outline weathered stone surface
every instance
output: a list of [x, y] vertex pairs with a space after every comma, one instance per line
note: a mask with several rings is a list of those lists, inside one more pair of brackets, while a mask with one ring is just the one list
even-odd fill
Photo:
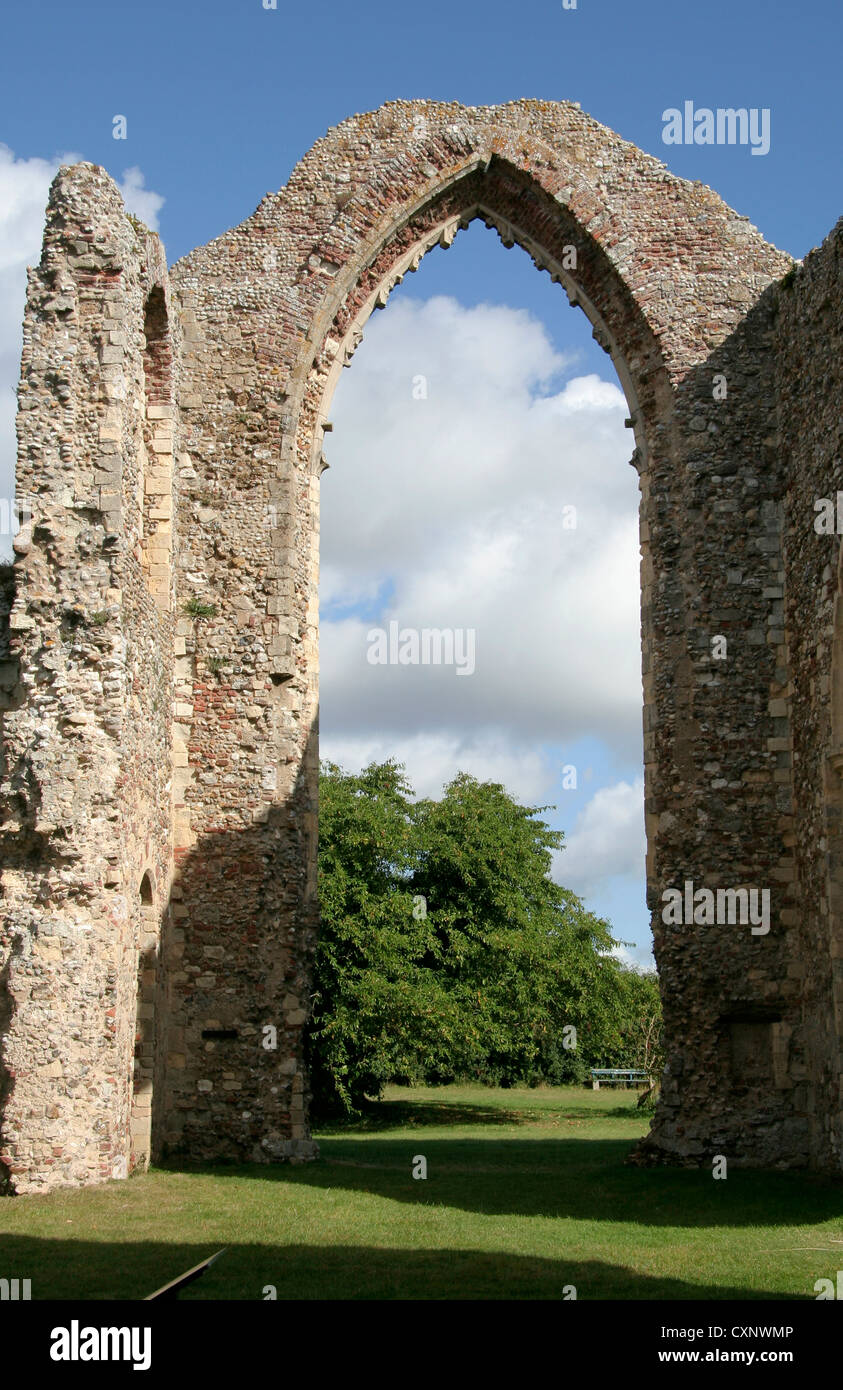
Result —
[[[120, 1176], [154, 1152], [264, 1162], [312, 1157], [301, 1046], [316, 920], [318, 506], [324, 432], [332, 390], [371, 313], [432, 246], [446, 245], [476, 216], [525, 249], [587, 312], [627, 391], [641, 488], [642, 610], [648, 890], [665, 1001], [669, 1062], [660, 1107], [638, 1161], [700, 1162], [718, 1152], [739, 1163], [840, 1167], [841, 818], [836, 666], [839, 541], [813, 532], [813, 501], [840, 484], [839, 236], [798, 269], [705, 186], [685, 182], [569, 104], [524, 101], [484, 109], [397, 101], [332, 129], [250, 219], [167, 270], [159, 241], [127, 218], [112, 180], [89, 164], [60, 171], [52, 190], [41, 266], [30, 274], [20, 395], [18, 489], [34, 496], [33, 526], [19, 537], [0, 692], [4, 712], [2, 925], [0, 929], [0, 1164], [17, 1192]], [[714, 889], [751, 885], [771, 890], [771, 928], [663, 924], [661, 892], [689, 881]], [[726, 659], [712, 657], [712, 638], [726, 637]]]

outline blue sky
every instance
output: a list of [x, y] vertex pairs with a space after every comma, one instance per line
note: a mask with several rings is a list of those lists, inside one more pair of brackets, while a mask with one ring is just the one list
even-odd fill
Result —
[[[841, 213], [840, 73], [843, 14], [839, 1], [713, 0], [701, 7], [669, 0], [582, 0], [518, 6], [496, 0], [429, 0], [423, 5], [324, 3], [316, 7], [264, 0], [147, 0], [142, 4], [47, 1], [6, 10], [0, 69], [0, 372], [0, 491], [8, 490], [13, 390], [25, 264], [37, 258], [41, 212], [55, 161], [69, 152], [105, 166], [124, 186], [131, 206], [161, 231], [170, 262], [247, 217], [330, 125], [391, 99], [425, 97], [479, 105], [526, 97], [570, 100], [686, 177], [708, 183], [777, 245], [799, 258], [823, 239]], [[585, 472], [607, 495], [585, 494], [596, 525], [594, 547], [617, 588], [637, 588], [629, 540], [637, 494], [611, 363], [592, 341], [589, 326], [519, 251], [504, 252], [493, 234], [474, 227], [408, 278], [374, 322], [336, 396], [324, 493], [323, 734], [329, 751], [381, 751], [374, 719], [423, 778], [446, 773], [450, 758], [519, 787], [525, 799], [557, 801], [556, 822], [568, 831], [574, 885], [646, 954], [648, 937], [640, 847], [640, 687], [628, 659], [638, 638], [634, 617], [617, 618], [611, 586], [594, 599], [595, 660], [608, 661], [610, 643], [624, 643], [626, 686], [601, 704], [586, 657], [578, 662], [565, 622], [576, 624], [562, 563], [543, 572], [544, 517], [509, 500], [507, 516], [477, 475], [478, 501], [439, 525], [436, 544], [407, 543], [417, 568], [391, 556], [391, 534], [407, 521], [385, 518], [368, 557], [349, 551], [339, 518], [372, 510], [384, 492], [389, 458], [415, 458], [403, 377], [422, 357], [459, 375], [453, 351], [483, 315], [497, 353], [478, 360], [459, 392], [467, 410], [482, 412], [493, 386], [546, 468], [546, 498], [559, 501]], [[453, 579], [456, 609], [485, 621], [487, 654], [509, 622], [527, 692], [522, 701], [500, 648], [497, 685], [480, 676], [462, 692], [424, 685], [418, 709], [397, 686], [384, 706], [367, 691], [360, 668], [360, 623], [384, 620], [402, 607], [425, 615], [444, 565]], [[662, 112], [690, 100], [697, 106], [770, 108], [770, 154], [755, 158], [745, 146], [664, 145]], [[448, 465], [447, 439], [463, 428], [450, 382], [427, 405], [444, 442], [430, 468], [432, 488]], [[547, 595], [546, 632], [517, 633], [513, 614], [532, 564]], [[513, 575], [495, 623], [471, 577], [500, 552]], [[514, 432], [499, 459], [498, 485], [519, 465], [519, 439]], [[559, 768], [575, 760], [581, 773], [576, 792], [561, 790]], [[557, 718], [532, 655], [545, 640], [545, 685], [558, 691]], [[112, 139], [116, 115], [126, 116], [127, 140]], [[500, 355], [512, 364], [502, 389], [496, 377]], [[494, 452], [498, 441], [477, 432], [477, 449]], [[391, 433], [370, 445], [387, 414]], [[554, 449], [562, 461], [564, 482], [553, 472]]]
[[[710, 0], [704, 5], [655, 0], [579, 0], [575, 11], [555, 0], [523, 6], [497, 0], [425, 0], [424, 5], [326, 0], [317, 6], [278, 1], [278, 10], [263, 10], [261, 0], [146, 0], [142, 3], [44, 0], [4, 8], [1, 70], [2, 138], [19, 157], [73, 150], [119, 174], [121, 162], [142, 167], [148, 184], [167, 197], [160, 226], [171, 260], [251, 214], [263, 194], [284, 184], [293, 165], [328, 126], [392, 98], [428, 97], [484, 105], [529, 96], [580, 101], [586, 111], [644, 149], [663, 157], [661, 111], [691, 98], [699, 105], [771, 108], [772, 146], [768, 156], [752, 159], [745, 148], [672, 147], [668, 163], [676, 174], [709, 183], [778, 245], [799, 257], [820, 241], [840, 214], [840, 70], [843, 15], [839, 1]], [[111, 136], [114, 114], [128, 117], [128, 140], [116, 143]]]

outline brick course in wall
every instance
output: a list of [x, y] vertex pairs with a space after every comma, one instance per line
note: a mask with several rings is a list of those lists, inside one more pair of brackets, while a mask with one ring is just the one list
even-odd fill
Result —
[[[839, 1167], [840, 945], [833, 930], [843, 845], [817, 849], [823, 816], [839, 836], [840, 811], [824, 760], [843, 740], [830, 712], [838, 557], [801, 529], [806, 497], [839, 467], [839, 379], [822, 358], [840, 300], [836, 240], [801, 271], [708, 188], [685, 181], [569, 104], [523, 101], [489, 108], [401, 101], [333, 128], [248, 220], [167, 270], [158, 240], [128, 220], [109, 176], [87, 164], [61, 171], [52, 190], [42, 263], [29, 282], [19, 419], [19, 488], [38, 498], [32, 527], [18, 542], [5, 712], [3, 925], [0, 929], [0, 1092], [5, 1102], [0, 1151], [8, 1185], [19, 1192], [122, 1175], [153, 1152], [206, 1160], [301, 1160], [314, 1156], [301, 1044], [316, 929], [319, 483], [331, 393], [371, 313], [432, 246], [446, 246], [477, 216], [527, 253], [587, 313], [627, 392], [641, 492], [642, 622], [648, 892], [665, 1006], [668, 1064], [660, 1107], [636, 1161], [700, 1163], [721, 1152], [737, 1163]], [[688, 880], [713, 889], [753, 885], [771, 890], [771, 929], [662, 923], [661, 893]], [[727, 638], [727, 660], [712, 659], [712, 637]], [[264, 1047], [266, 1025], [277, 1029], [277, 1048]]]

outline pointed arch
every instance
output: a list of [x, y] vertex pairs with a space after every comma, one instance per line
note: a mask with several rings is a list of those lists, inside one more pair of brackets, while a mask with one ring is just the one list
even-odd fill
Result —
[[[244, 760], [226, 773], [227, 825], [253, 805], [266, 827], [266, 861], [289, 863], [287, 914], [303, 942], [318, 932], [315, 865], [318, 776], [318, 593], [319, 479], [331, 392], [371, 313], [435, 245], [446, 247], [475, 217], [495, 228], [506, 245], [521, 245], [588, 315], [598, 341], [610, 352], [628, 401], [641, 489], [641, 591], [647, 890], [664, 993], [670, 1069], [655, 1126], [654, 1154], [701, 1153], [718, 1110], [713, 1094], [731, 1095], [732, 1082], [718, 1042], [718, 1019], [743, 1001], [737, 995], [759, 952], [749, 939], [731, 942], [670, 935], [660, 920], [661, 890], [690, 878], [725, 885], [750, 875], [767, 883], [787, 858], [766, 742], [776, 688], [772, 646], [730, 641], [728, 695], [711, 659], [710, 637], [734, 625], [734, 572], [752, 576], [741, 596], [741, 617], [752, 634], [767, 632], [778, 541], [746, 526], [742, 489], [774, 516], [777, 462], [771, 462], [770, 338], [764, 296], [792, 264], [709, 188], [687, 182], [568, 102], [522, 101], [482, 108], [413, 100], [345, 120], [316, 143], [281, 190], [264, 198], [251, 218], [173, 266], [171, 278], [185, 341], [178, 396], [190, 444], [180, 479], [179, 527], [192, 543], [177, 563], [183, 591], [190, 594], [203, 558], [219, 573], [217, 622], [238, 625], [243, 609], [240, 573], [224, 574], [227, 555], [249, 555], [249, 600], [262, 616], [265, 645], [243, 654], [245, 672], [268, 696], [265, 758]], [[204, 698], [190, 706], [190, 744], [197, 764], [252, 733], [246, 708], [230, 717]], [[220, 812], [212, 783], [198, 776], [191, 784], [190, 835], [219, 830]], [[738, 749], [739, 780], [753, 791], [736, 811], [713, 772], [726, 738]], [[734, 1143], [771, 1143], [767, 1113], [736, 1097]], [[268, 914], [248, 927], [271, 941], [278, 927]], [[782, 1100], [775, 1121], [795, 1151]], [[759, 972], [773, 982], [782, 972], [771, 955]], [[712, 391], [714, 381], [729, 381], [728, 406]], [[214, 503], [225, 497], [225, 534], [221, 536]], [[709, 961], [728, 961], [713, 987]], [[267, 817], [266, 802], [284, 809], [284, 821]]]

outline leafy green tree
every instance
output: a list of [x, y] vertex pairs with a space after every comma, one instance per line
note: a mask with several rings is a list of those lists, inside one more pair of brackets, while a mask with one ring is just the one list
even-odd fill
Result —
[[315, 955], [313, 1005], [306, 1043], [316, 1108], [358, 1111], [365, 1096], [376, 1096], [386, 1082], [472, 1078], [495, 1084], [586, 1081], [590, 1065], [644, 1065], [631, 1059], [655, 1035], [656, 981], [624, 969], [611, 952], [617, 944], [607, 923], [586, 910], [580, 899], [551, 879], [552, 855], [564, 846], [564, 836], [541, 819], [542, 807], [523, 807], [500, 786], [459, 773], [439, 801], [415, 801], [402, 767], [389, 761], [352, 776], [333, 764], [322, 765], [319, 871], [322, 929]]
[[[541, 807], [523, 807], [498, 784], [482, 783], [462, 772], [447, 787], [441, 801], [421, 801], [414, 810], [419, 833], [419, 864], [413, 876], [414, 890], [425, 897], [438, 948], [435, 965], [462, 1017], [469, 1018], [484, 1059], [477, 1076], [503, 1085], [542, 1077], [553, 1054], [558, 1072], [565, 1055], [558, 1042], [564, 1027], [582, 1025], [595, 1010], [592, 997], [602, 984], [603, 957], [615, 944], [607, 923], [588, 912], [578, 898], [551, 879], [552, 855], [565, 844], [562, 832], [552, 830], [540, 817]], [[460, 1075], [463, 1058], [452, 1054], [447, 1074]], [[577, 1072], [576, 1059], [572, 1054], [567, 1071]]]
[[664, 1063], [661, 1001], [657, 975], [653, 972], [630, 970], [623, 972], [626, 1000], [622, 1030], [630, 1065], [635, 1066], [648, 1072], [655, 1082], [659, 1082]]
[[409, 786], [401, 768], [390, 762], [351, 776], [332, 763], [324, 766], [320, 784], [320, 832], [319, 875], [322, 927], [315, 954], [311, 1019], [307, 1033], [307, 1053], [316, 1108], [358, 1110], [364, 1095], [377, 1095], [384, 1083], [397, 1075], [419, 1081], [424, 1073], [423, 1057], [448, 1037], [449, 1003], [427, 963], [436, 959], [437, 945], [426, 917], [418, 912], [409, 880], [413, 862], [413, 826]]

